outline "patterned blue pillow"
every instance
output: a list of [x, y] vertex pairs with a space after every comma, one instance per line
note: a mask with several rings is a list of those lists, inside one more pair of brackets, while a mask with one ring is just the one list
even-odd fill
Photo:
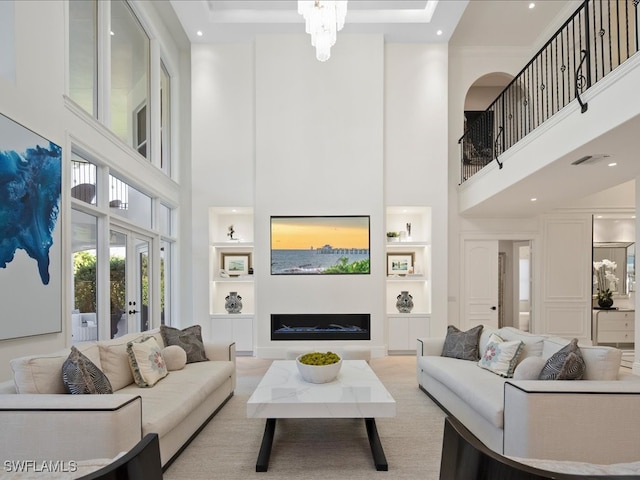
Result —
[[65, 388], [69, 394], [109, 394], [113, 393], [112, 387], [106, 375], [87, 357], [83, 354], [73, 345], [70, 354], [63, 364], [62, 369], [62, 377]]
[[571, 342], [553, 355], [548, 359], [539, 376], [539, 380], [578, 380], [582, 378], [586, 369], [586, 366], [579, 347], [577, 338], [573, 338]]

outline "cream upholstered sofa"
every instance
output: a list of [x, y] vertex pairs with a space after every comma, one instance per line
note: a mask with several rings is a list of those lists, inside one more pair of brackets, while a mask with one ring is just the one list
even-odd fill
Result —
[[183, 369], [171, 371], [151, 388], [141, 388], [134, 381], [126, 350], [127, 343], [153, 334], [160, 347], [165, 346], [160, 331], [156, 329], [148, 332], [128, 334], [112, 340], [80, 343], [75, 346], [106, 375], [113, 389], [113, 394], [73, 395], [67, 394], [62, 379], [62, 365], [69, 355], [69, 349], [46, 355], [34, 355], [11, 360], [11, 367], [14, 372], [14, 380], [0, 384], [0, 461], [23, 460], [78, 461], [97, 458], [112, 458], [132, 448], [148, 433], [158, 433], [160, 442], [161, 460], [165, 467], [234, 393], [236, 379], [235, 344], [204, 344], [207, 361], [186, 364]]
[[[446, 338], [418, 338], [417, 357], [417, 374], [419, 387], [447, 412], [458, 420], [489, 448], [503, 455], [526, 458], [573, 461], [605, 464], [640, 461], [640, 376], [619, 375], [621, 351], [612, 347], [600, 346], [580, 346], [586, 369], [582, 380], [520, 380], [505, 378], [478, 366], [478, 362], [441, 356]], [[508, 341], [520, 340], [525, 343], [517, 362], [531, 356], [540, 356], [546, 360], [569, 343], [568, 339], [526, 333], [508, 326], [499, 330], [484, 327], [479, 342], [480, 356], [485, 350], [491, 332]], [[519, 377], [519, 363], [515, 369], [514, 376]]]

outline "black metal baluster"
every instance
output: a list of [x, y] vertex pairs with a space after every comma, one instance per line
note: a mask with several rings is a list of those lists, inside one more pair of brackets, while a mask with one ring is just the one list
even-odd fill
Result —
[[626, 54], [626, 58], [629, 58], [631, 55], [629, 41], [629, 34], [630, 30], [629, 25], [629, 6], [628, 2], [624, 2], [625, 10], [624, 8], [625, 24], [625, 40]]
[[[617, 30], [618, 34], [615, 39], [617, 47], [617, 62], [615, 66], [611, 65], [611, 70], [618, 66], [622, 63], [621, 56], [620, 25], [621, 27], [619, 6], [616, 2], [615, 9], [616, 17], [615, 22], [616, 20]], [[611, 27], [609, 30], [609, 40], [611, 45], [612, 40], [611, 31]], [[611, 18], [609, 18], [609, 23], [611, 23]], [[610, 4], [609, 7], [610, 10]]]
[[550, 117], [549, 104], [549, 95], [548, 91], [549, 81], [549, 70], [548, 49], [549, 48], [545, 49], [544, 62], [544, 76], [545, 80], [542, 86], [543, 88], [542, 93], [544, 97], [545, 103], [545, 121]]
[[640, 51], [640, 27], [639, 22], [640, 18], [638, 15], [638, 5], [640, 2], [640, 0], [633, 0], [634, 7], [630, 13], [630, 22], [633, 26], [634, 32], [632, 39], [636, 41], [633, 47], [633, 53]]
[[[599, 6], [599, 13], [600, 27], [598, 31], [596, 26], [594, 25], [594, 39], [596, 39], [595, 31], [600, 37], [600, 41], [601, 55], [598, 55], [596, 50], [594, 54], [593, 62], [595, 66], [596, 76], [596, 81], [606, 75], [605, 62], [607, 56], [604, 44], [603, 14], [602, 0], [598, 0]], [[597, 67], [599, 58], [602, 64], [601, 71], [601, 76], [597, 77], [598, 69]], [[609, 65], [612, 65], [611, 49], [609, 44], [609, 50], [608, 54], [609, 60]], [[594, 19], [596, 14], [595, 11], [595, 6], [594, 9]], [[593, 42], [596, 44], [597, 40]], [[609, 17], [609, 23], [610, 21], [610, 15]]]

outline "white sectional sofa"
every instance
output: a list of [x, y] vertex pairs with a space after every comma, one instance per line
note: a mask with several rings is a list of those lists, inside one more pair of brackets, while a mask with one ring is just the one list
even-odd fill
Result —
[[69, 353], [69, 349], [47, 355], [35, 355], [12, 360], [11, 365], [14, 372], [14, 381], [0, 383], [0, 461], [27, 460], [77, 461], [98, 458], [113, 458], [121, 452], [131, 450], [147, 433], [158, 433], [160, 442], [161, 460], [165, 467], [234, 393], [236, 381], [235, 344], [204, 344], [207, 361], [186, 364], [183, 369], [171, 371], [151, 388], [141, 388], [134, 382], [126, 350], [127, 343], [152, 334], [161, 348], [165, 345], [158, 329], [149, 332], [129, 334], [112, 340], [80, 343], [75, 346], [106, 375], [113, 388], [113, 394], [72, 395], [66, 393], [62, 378], [62, 366]]
[[[526, 458], [578, 461], [605, 464], [638, 461], [640, 456], [640, 378], [633, 375], [619, 375], [621, 351], [612, 347], [579, 345], [586, 368], [583, 380], [518, 380], [502, 377], [478, 366], [478, 362], [441, 356], [445, 342], [443, 338], [418, 338], [417, 359], [418, 386], [448, 413], [456, 418], [488, 447], [503, 455]], [[495, 332], [505, 340], [521, 340], [526, 345], [518, 359], [519, 363], [528, 356], [542, 356], [545, 360], [569, 343], [568, 339], [530, 334], [508, 327], [498, 330], [484, 327], [479, 342], [480, 356], [484, 351], [491, 333]], [[517, 366], [513, 376], [519, 377]]]

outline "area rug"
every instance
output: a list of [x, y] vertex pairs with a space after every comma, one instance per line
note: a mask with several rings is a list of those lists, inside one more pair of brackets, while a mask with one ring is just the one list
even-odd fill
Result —
[[250, 479], [307, 480], [369, 480], [373, 477], [397, 480], [435, 480], [439, 478], [440, 459], [445, 414], [418, 388], [416, 374], [416, 358], [412, 356], [390, 356], [371, 360], [370, 365], [396, 401], [397, 417], [376, 419], [377, 427], [389, 466], [389, 472], [377, 472], [374, 466], [363, 419], [278, 419], [268, 472], [255, 473], [255, 464], [260, 446], [265, 423], [264, 419], [247, 419], [246, 414], [246, 402], [270, 364], [269, 360], [246, 357], [238, 357], [238, 380], [235, 395], [229, 401], [164, 473], [164, 480], [201, 479], [242, 480]]

